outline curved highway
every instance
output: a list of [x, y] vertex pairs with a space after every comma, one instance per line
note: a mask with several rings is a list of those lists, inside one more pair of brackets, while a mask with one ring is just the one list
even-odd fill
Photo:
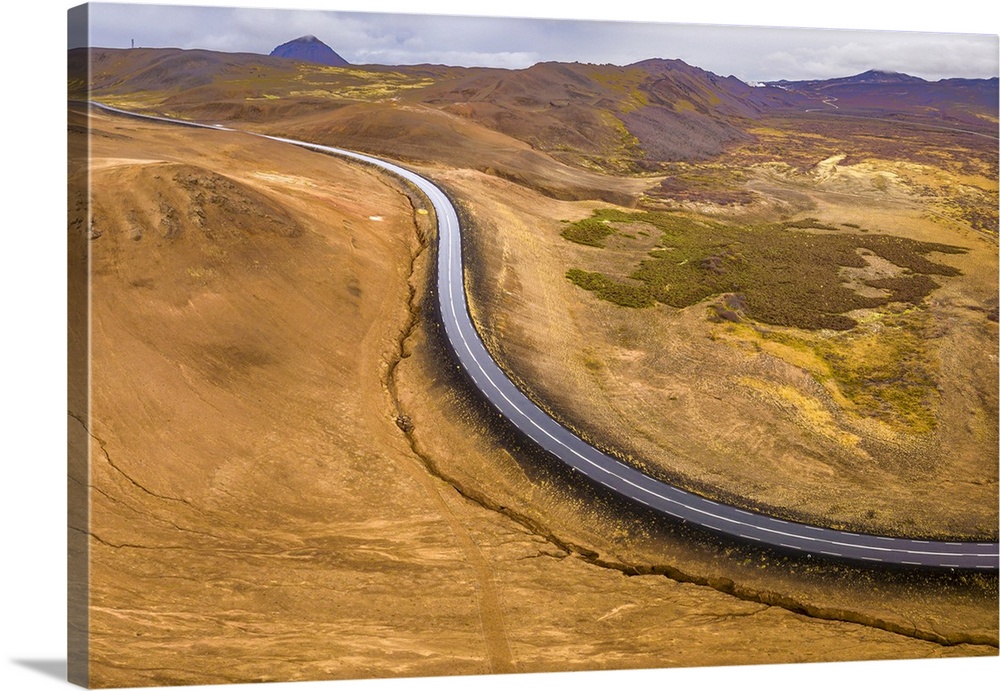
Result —
[[[519, 390], [489, 355], [471, 320], [464, 285], [461, 230], [455, 209], [445, 194], [431, 181], [399, 165], [356, 152], [279, 137], [255, 135], [309, 149], [362, 161], [396, 174], [418, 187], [434, 206], [438, 220], [437, 292], [438, 305], [446, 336], [459, 361], [485, 398], [521, 431], [548, 452], [592, 480], [625, 497], [674, 518], [745, 541], [784, 550], [860, 562], [943, 568], [997, 571], [1000, 566], [997, 543], [928, 541], [853, 533], [783, 520], [718, 503], [648, 476], [589, 445], [553, 419]], [[206, 125], [152, 116], [142, 116], [95, 103], [100, 108], [121, 114], [172, 123], [214, 129], [229, 129], [218, 125]]]

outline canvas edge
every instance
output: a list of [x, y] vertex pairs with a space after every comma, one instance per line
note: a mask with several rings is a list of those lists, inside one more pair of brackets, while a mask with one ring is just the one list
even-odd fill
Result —
[[[89, 240], [90, 211], [89, 134], [86, 138], [68, 137], [67, 152], [67, 463], [67, 681], [85, 687], [89, 687], [89, 608], [90, 446], [90, 273]], [[80, 5], [67, 10], [67, 46], [79, 45], [81, 36], [85, 38], [84, 45], [89, 45], [89, 5]], [[81, 198], [86, 206], [84, 227], [73, 227], [76, 206]], [[69, 61], [67, 52], [67, 85], [73, 68]], [[90, 65], [87, 59], [84, 69], [89, 73], [83, 76], [88, 84]]]

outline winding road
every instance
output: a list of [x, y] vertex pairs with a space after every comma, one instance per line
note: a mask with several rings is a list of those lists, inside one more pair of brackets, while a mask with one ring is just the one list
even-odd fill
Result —
[[[438, 220], [437, 289], [438, 305], [446, 336], [460, 364], [485, 398], [526, 436], [578, 472], [618, 494], [674, 518], [741, 540], [787, 551], [858, 562], [969, 570], [997, 571], [1000, 566], [998, 543], [929, 541], [855, 533], [788, 521], [722, 504], [652, 478], [589, 445], [553, 419], [519, 390], [490, 356], [471, 321], [464, 284], [460, 223], [455, 209], [443, 191], [428, 179], [393, 163], [357, 152], [285, 138], [256, 134], [264, 138], [364, 162], [397, 175], [418, 187], [434, 207]], [[94, 102], [93, 106], [118, 114], [180, 125], [225, 130], [230, 128], [132, 113]]]

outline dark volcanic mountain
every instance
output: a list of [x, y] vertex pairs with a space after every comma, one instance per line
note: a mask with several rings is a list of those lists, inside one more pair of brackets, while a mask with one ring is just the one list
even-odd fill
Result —
[[870, 70], [856, 75], [820, 80], [802, 80], [798, 81], [782, 80], [771, 82], [769, 84], [791, 89], [819, 91], [837, 88], [847, 88], [865, 85], [875, 85], [928, 84], [924, 79], [903, 73], [878, 70]]
[[271, 56], [330, 66], [346, 66], [350, 64], [331, 48], [314, 36], [306, 35], [277, 46], [270, 54]]

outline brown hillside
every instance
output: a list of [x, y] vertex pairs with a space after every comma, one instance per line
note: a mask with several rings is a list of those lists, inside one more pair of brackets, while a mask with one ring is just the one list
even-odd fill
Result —
[[[94, 49], [90, 54], [93, 61], [92, 95], [126, 106], [223, 121], [273, 123], [300, 112], [331, 112], [345, 106], [363, 104], [425, 106], [451, 114], [522, 142], [574, 166], [617, 174], [655, 170], [663, 161], [698, 160], [720, 153], [730, 144], [752, 140], [746, 128], [765, 108], [789, 108], [796, 99], [779, 89], [753, 89], [733, 78], [722, 78], [679, 61], [652, 60], [630, 66], [542, 63], [523, 70], [421, 66], [336, 68], [283, 61], [262, 56], [236, 55], [206, 51]], [[392, 122], [383, 122], [385, 129], [366, 124], [365, 150], [383, 149], [400, 135]], [[86, 52], [71, 53], [71, 74], [78, 72]], [[75, 81], [70, 92], [82, 97], [86, 90]]]
[[542, 150], [557, 152], [569, 158], [583, 154], [603, 159], [608, 166], [635, 170], [650, 169], [663, 161], [701, 159], [721, 152], [728, 143], [750, 139], [745, 132], [745, 120], [759, 116], [764, 107], [788, 106], [794, 99], [778, 90], [767, 100], [735, 78], [722, 78], [676, 60], [650, 60], [625, 67], [572, 63], [541, 63], [523, 70], [498, 70], [472, 74], [458, 80], [437, 83], [420, 94], [423, 100], [525, 141]]

